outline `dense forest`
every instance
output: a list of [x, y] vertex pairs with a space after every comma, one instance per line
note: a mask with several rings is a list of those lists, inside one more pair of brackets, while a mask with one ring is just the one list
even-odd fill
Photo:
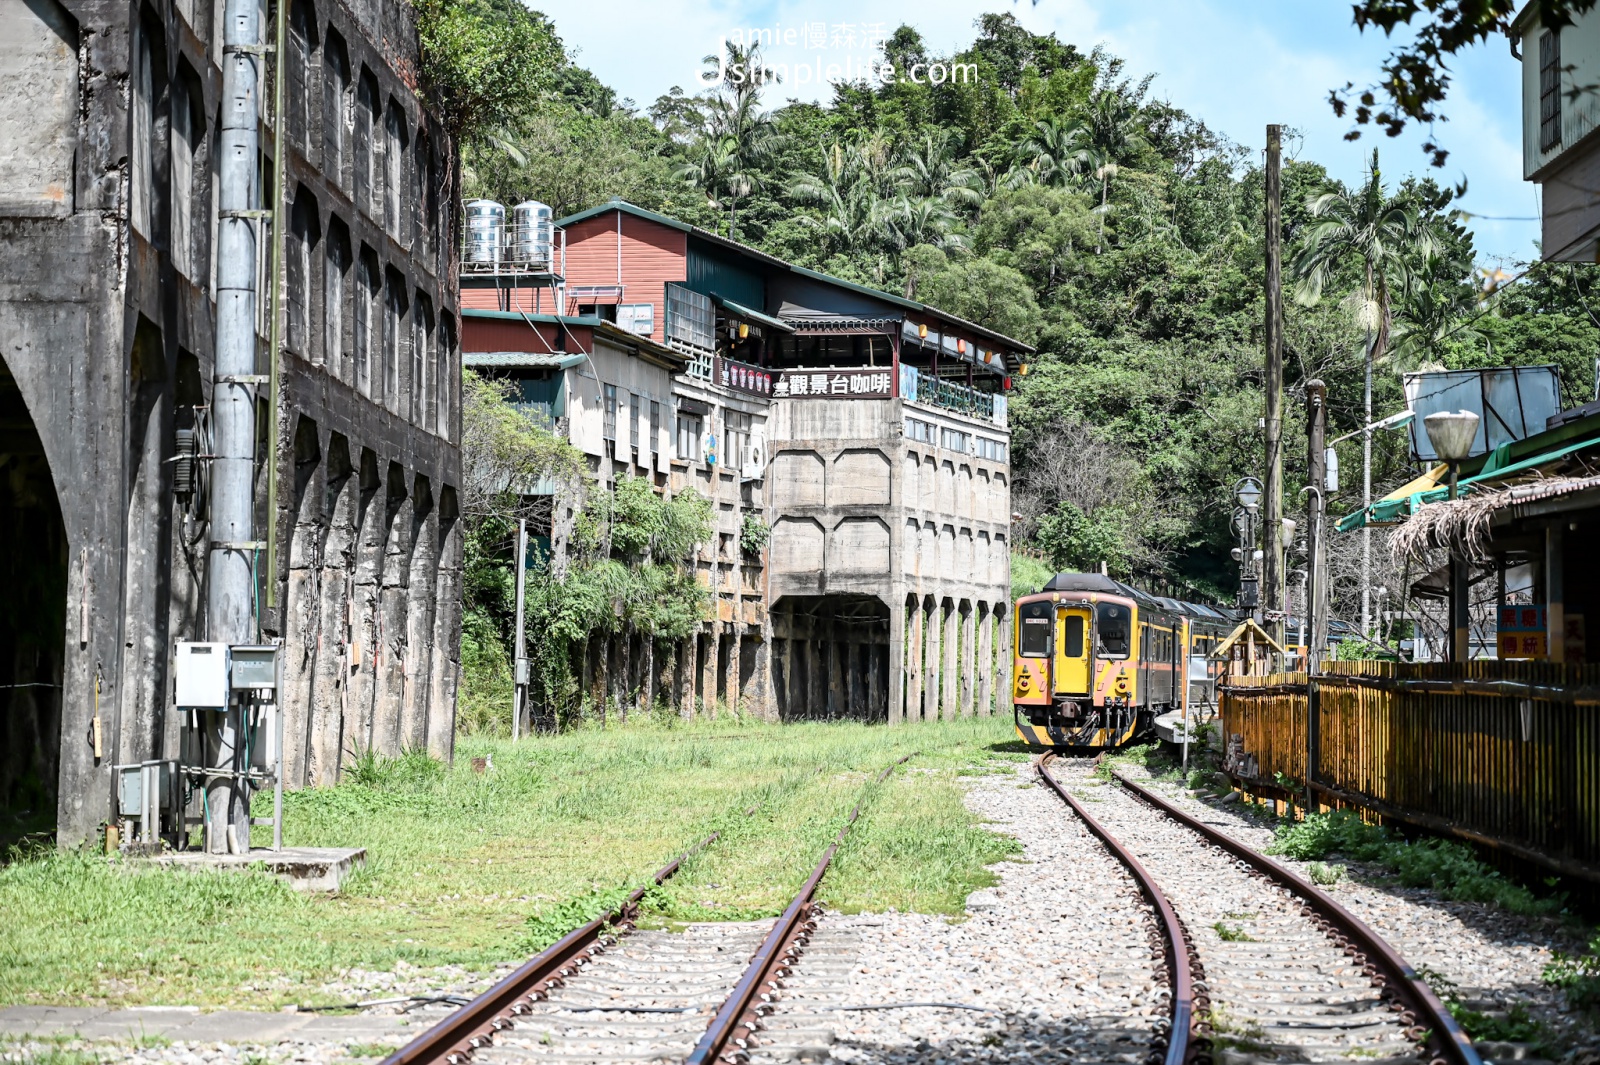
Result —
[[[1231, 484], [1241, 475], [1262, 473], [1263, 181], [1260, 156], [1153, 93], [1108, 52], [1025, 31], [1009, 13], [978, 17], [973, 42], [956, 56], [932, 56], [914, 27], [899, 27], [882, 48], [897, 68], [938, 60], [976, 64], [978, 76], [966, 83], [838, 85], [827, 105], [784, 101], [782, 84], [750, 79], [691, 94], [677, 87], [645, 106], [621, 99], [586, 70], [563, 59], [534, 108], [465, 144], [464, 182], [468, 194], [549, 202], [559, 216], [614, 196], [693, 222], [810, 267], [930, 302], [1038, 346], [1012, 404], [1020, 540], [1063, 569], [1099, 566], [1173, 592], [1227, 603], [1234, 585]], [[1590, 278], [1565, 266], [1538, 264], [1512, 276], [1480, 265], [1451, 190], [1427, 175], [1389, 175], [1374, 151], [1364, 183], [1347, 188], [1305, 154], [1290, 150], [1284, 173], [1283, 237], [1290, 295], [1286, 326], [1286, 506], [1293, 515], [1304, 476], [1303, 381], [1320, 377], [1330, 386], [1331, 436], [1365, 424], [1364, 369], [1373, 371], [1373, 417], [1401, 409], [1400, 371], [1429, 367], [1557, 363], [1569, 405], [1592, 399], [1599, 326], [1588, 302]], [[1373, 481], [1378, 494], [1412, 477], [1405, 433], [1376, 434]], [[1353, 617], [1359, 595], [1347, 537], [1334, 537], [1334, 614]], [[1360, 444], [1354, 439], [1342, 450], [1343, 490], [1329, 501], [1335, 516], [1360, 506]], [[533, 15], [533, 24], [561, 51], [557, 28]], [[760, 70], [759, 51], [727, 57]]]

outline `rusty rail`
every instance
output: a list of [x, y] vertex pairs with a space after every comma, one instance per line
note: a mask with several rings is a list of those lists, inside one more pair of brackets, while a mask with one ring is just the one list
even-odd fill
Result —
[[380, 1065], [412, 1065], [441, 1062], [456, 1065], [469, 1061], [475, 1051], [493, 1042], [494, 1033], [511, 1026], [509, 1016], [519, 1013], [578, 969], [580, 959], [593, 953], [607, 928], [631, 922], [645, 893], [678, 873], [683, 862], [718, 839], [721, 833], [715, 831], [655, 873], [650, 883], [635, 890], [615, 909], [578, 928], [499, 981], [495, 985], [385, 1059]]
[[1197, 1019], [1208, 1005], [1204, 995], [1197, 1001], [1195, 990], [1195, 975], [1200, 970], [1186, 930], [1160, 887], [1129, 850], [1103, 828], [1076, 799], [1072, 797], [1048, 771], [1047, 764], [1055, 757], [1048, 754], [1035, 763], [1036, 771], [1043, 782], [1063, 800], [1095, 835], [1130, 872], [1143, 895], [1155, 911], [1161, 930], [1172, 993], [1172, 1008], [1164, 1065], [1181, 1065], [1188, 1060]]
[[1165, 799], [1115, 772], [1116, 782], [1155, 809], [1191, 829], [1299, 898], [1336, 930], [1339, 937], [1366, 959], [1369, 975], [1382, 979], [1387, 987], [1425, 1030], [1431, 1052], [1450, 1065], [1483, 1065], [1468, 1036], [1416, 970], [1384, 940], [1327, 894], [1285, 867], [1217, 829], [1194, 818]]
[[[759, 1026], [760, 1019], [788, 966], [793, 963], [804, 940], [814, 926], [814, 895], [838, 848], [859, 817], [862, 803], [858, 802], [800, 890], [756, 952], [749, 967], [721, 1007], [699, 1042], [686, 1060], [686, 1065], [707, 1065], [720, 1060], [731, 1060], [730, 1045], [740, 1049]], [[908, 754], [884, 769], [873, 783], [880, 783], [912, 756]]]

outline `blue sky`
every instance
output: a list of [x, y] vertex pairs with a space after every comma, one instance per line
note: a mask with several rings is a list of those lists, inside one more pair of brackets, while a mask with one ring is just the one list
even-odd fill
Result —
[[[1416, 133], [1394, 140], [1369, 132], [1357, 143], [1343, 140], [1350, 124], [1331, 115], [1327, 90], [1351, 80], [1362, 86], [1372, 80], [1390, 45], [1380, 34], [1359, 34], [1351, 23], [1349, 0], [1039, 0], [1039, 4], [953, 0], [605, 0], [531, 0], [550, 17], [577, 59], [620, 93], [644, 105], [675, 84], [694, 92], [699, 59], [740, 29], [829, 24], [829, 43], [822, 48], [768, 47], [769, 61], [791, 64], [865, 62], [871, 55], [863, 39], [907, 22], [919, 29], [934, 51], [949, 52], [971, 40], [977, 15], [986, 10], [1008, 10], [1034, 33], [1051, 32], [1086, 51], [1099, 43], [1126, 60], [1130, 75], [1157, 74], [1151, 92], [1203, 118], [1212, 128], [1257, 151], [1264, 145], [1264, 125], [1275, 120], [1304, 134], [1285, 150], [1322, 162], [1339, 178], [1359, 180], [1372, 145], [1381, 147], [1383, 172], [1396, 180], [1409, 172], [1430, 171]], [[1451, 186], [1466, 177], [1470, 189], [1460, 206], [1481, 216], [1537, 216], [1536, 190], [1521, 178], [1519, 70], [1501, 37], [1457, 59], [1447, 122], [1436, 131], [1452, 154], [1437, 178]], [[1525, 260], [1536, 255], [1537, 221], [1473, 219], [1480, 257]], [[792, 76], [768, 95], [817, 99], [827, 95], [825, 88]], [[847, 48], [837, 27], [849, 25], [857, 44]]]

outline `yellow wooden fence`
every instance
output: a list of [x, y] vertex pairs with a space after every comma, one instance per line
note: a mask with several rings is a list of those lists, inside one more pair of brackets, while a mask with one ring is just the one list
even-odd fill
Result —
[[1561, 871], [1600, 880], [1600, 666], [1569, 666], [1532, 662], [1478, 661], [1464, 664], [1359, 662], [1329, 663], [1326, 672], [1231, 678], [1222, 688], [1220, 703], [1226, 769], [1243, 785], [1258, 788], [1304, 789], [1308, 756], [1314, 760], [1311, 784], [1319, 802], [1354, 806], [1502, 849]]

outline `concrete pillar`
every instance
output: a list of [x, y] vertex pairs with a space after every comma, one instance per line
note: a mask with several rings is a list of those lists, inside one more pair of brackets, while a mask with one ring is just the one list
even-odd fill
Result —
[[346, 750], [350, 756], [381, 749], [374, 725], [374, 710], [377, 685], [375, 663], [379, 636], [378, 603], [390, 514], [386, 503], [374, 452], [364, 449], [362, 454], [359, 487], [360, 531], [351, 605], [354, 636], [351, 679], [347, 700], [346, 731]]
[[658, 674], [656, 662], [656, 641], [653, 636], [643, 636], [641, 641], [640, 687], [642, 707], [647, 714], [653, 713], [659, 695]]
[[411, 536], [412, 547], [406, 583], [406, 625], [402, 664], [401, 731], [406, 747], [427, 750], [429, 743], [428, 726], [431, 692], [431, 660], [433, 652], [438, 563], [437, 517], [430, 483], [426, 477], [418, 475], [414, 479]]
[[791, 622], [776, 651], [778, 658], [774, 671], [774, 685], [779, 720], [790, 720], [795, 717], [797, 693], [795, 683], [795, 641]]
[[991, 674], [996, 695], [997, 710], [1007, 716], [1011, 716], [1013, 705], [1011, 701], [1013, 656], [1012, 647], [1012, 629], [1009, 604], [997, 603], [994, 610], [994, 625], [996, 650]]
[[946, 600], [942, 607], [943, 630], [941, 644], [942, 677], [939, 704], [941, 719], [953, 720], [959, 715], [959, 689], [957, 676], [960, 615], [955, 600]]
[[606, 708], [605, 680], [607, 675], [605, 658], [607, 646], [606, 633], [597, 630], [588, 635], [586, 653], [586, 668], [588, 675], [588, 702], [587, 713], [593, 720], [604, 723]]
[[351, 634], [350, 597], [358, 531], [358, 485], [352, 471], [348, 445], [341, 435], [333, 433], [323, 465], [329, 514], [322, 554], [315, 655], [309, 714], [310, 743], [308, 748], [305, 783], [310, 786], [329, 786], [337, 781], [346, 730], [350, 728], [347, 699], [351, 668]]
[[958, 611], [960, 628], [958, 656], [959, 713], [964, 717], [974, 716], [974, 681], [977, 669], [976, 638], [976, 610], [971, 601], [964, 601]]
[[321, 553], [324, 543], [322, 458], [316, 423], [301, 416], [297, 421], [293, 447], [294, 467], [293, 491], [287, 503], [291, 522], [287, 539], [288, 557], [282, 613], [283, 655], [284, 771], [286, 787], [297, 788], [306, 785], [310, 747], [313, 741], [312, 694], [318, 638], [319, 604], [323, 574]]
[[[461, 575], [464, 552], [464, 531], [460, 520], [458, 499], [453, 488], [446, 486], [440, 491], [436, 509], [435, 532], [437, 572], [431, 582], [436, 590], [432, 616], [432, 653], [429, 661], [430, 693], [426, 730], [427, 749], [432, 756], [453, 760], [457, 698], [460, 673], [459, 653], [461, 630]], [[555, 723], [552, 706], [546, 712], [545, 727], [554, 729]]]
[[943, 628], [940, 618], [938, 600], [930, 596], [924, 600], [923, 609], [925, 634], [924, 645], [924, 673], [922, 711], [922, 720], [936, 720], [939, 713], [939, 697], [941, 688]]
[[700, 710], [707, 718], [714, 718], [716, 712], [717, 692], [717, 670], [719, 643], [718, 622], [713, 621], [706, 624], [706, 629], [700, 637], [703, 655], [699, 663]]
[[390, 466], [386, 487], [390, 511], [378, 605], [379, 632], [375, 644], [377, 667], [375, 674], [374, 731], [381, 752], [391, 757], [399, 755], [410, 743], [411, 738], [404, 730], [402, 711], [405, 689], [405, 658], [408, 632], [409, 584], [414, 531], [413, 512], [404, 470], [395, 462]]
[[907, 662], [912, 653], [910, 636], [906, 630], [914, 613], [908, 609], [904, 597], [894, 600], [890, 608], [888, 641], [886, 649], [888, 665], [886, 719], [890, 725], [902, 724], [905, 720], [911, 675]]
[[996, 672], [994, 654], [994, 616], [990, 604], [980, 603], [977, 608], [977, 663], [974, 673], [977, 678], [976, 709], [979, 716], [990, 716], [993, 711], [994, 680]]
[[674, 665], [674, 694], [680, 717], [689, 718], [694, 715], [694, 651], [696, 636], [692, 633], [676, 642]]

